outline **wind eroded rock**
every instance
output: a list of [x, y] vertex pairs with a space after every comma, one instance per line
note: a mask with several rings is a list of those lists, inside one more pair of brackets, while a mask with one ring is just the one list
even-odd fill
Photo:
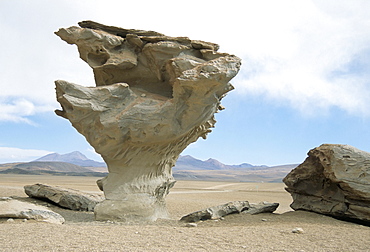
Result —
[[45, 185], [41, 184], [35, 184], [33, 185], [28, 185], [24, 186], [25, 192], [29, 197], [44, 199], [51, 201], [60, 206], [66, 208], [73, 210], [82, 211], [93, 211], [96, 205], [100, 202], [104, 200], [104, 197], [96, 194], [85, 193], [77, 190]]
[[286, 190], [292, 195], [293, 199], [292, 208], [296, 210], [306, 210], [341, 218], [362, 221], [370, 224], [370, 153], [359, 150], [351, 146], [335, 144], [324, 144], [319, 147], [310, 150], [306, 159], [303, 163], [289, 173], [283, 180], [287, 186]]
[[271, 213], [275, 211], [279, 205], [279, 203], [274, 203], [262, 202], [257, 204], [255, 203], [250, 203], [247, 201], [235, 201], [231, 202], [221, 205], [215, 206], [202, 210], [184, 216], [179, 220], [186, 222], [195, 222], [213, 219], [218, 219], [222, 217], [230, 214], [241, 213], [248, 214]]
[[66, 221], [62, 216], [58, 214], [45, 207], [25, 202], [8, 197], [0, 197], [0, 218], [13, 218], [33, 220], [51, 223], [56, 224], [62, 224]]
[[95, 216], [97, 220], [151, 220], [167, 217], [165, 197], [175, 182], [171, 170], [181, 152], [191, 143], [201, 137], [205, 138], [215, 124], [214, 113], [222, 109], [220, 102], [227, 92], [233, 89], [229, 81], [239, 72], [240, 60], [237, 56], [217, 52], [218, 48], [217, 44], [181, 37], [171, 37], [155, 32], [129, 29], [107, 26], [90, 21], [79, 22], [80, 27], [61, 28], [56, 34], [69, 44], [76, 44], [81, 57], [93, 70], [97, 87], [86, 87], [64, 81], [56, 81], [57, 98], [63, 110], [56, 110], [57, 114], [68, 119], [104, 159], [108, 167], [109, 175], [98, 183], [103, 190], [107, 199], [95, 207]]

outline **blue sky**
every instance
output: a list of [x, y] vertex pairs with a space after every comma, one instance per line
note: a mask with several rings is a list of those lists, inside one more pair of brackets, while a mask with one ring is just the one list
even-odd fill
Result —
[[216, 126], [206, 140], [200, 139], [185, 150], [182, 155], [188, 154], [200, 159], [214, 158], [226, 164], [237, 164], [244, 163], [274, 165], [303, 162], [308, 150], [324, 143], [348, 144], [370, 152], [370, 17], [368, 13], [370, 2], [365, 0], [341, 1], [282, 0], [240, 1], [187, 1], [176, 4], [172, 1], [115, 1], [111, 0], [93, 1], [1, 0], [0, 5], [0, 42], [2, 46], [0, 85], [0, 163], [32, 160], [47, 153], [56, 152], [63, 154], [77, 150], [96, 160], [100, 159], [82, 135], [78, 134], [68, 121], [55, 115], [53, 111], [60, 108], [55, 98], [54, 80], [61, 79], [87, 86], [94, 86], [93, 73], [89, 66], [79, 58], [77, 48], [66, 43], [52, 33], [60, 28], [72, 26], [83, 20], [93, 20], [104, 24], [136, 29], [153, 30], [172, 36], [183, 36], [217, 43], [221, 46], [220, 51], [234, 54], [242, 58], [242, 67], [238, 76], [230, 82], [236, 87], [221, 102], [227, 108], [216, 115]]

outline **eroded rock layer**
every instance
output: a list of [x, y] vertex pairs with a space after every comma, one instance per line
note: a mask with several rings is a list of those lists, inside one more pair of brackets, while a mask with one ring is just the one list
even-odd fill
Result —
[[95, 219], [102, 220], [112, 219], [125, 220], [137, 219], [152, 220], [167, 216], [164, 199], [175, 182], [171, 170], [180, 154], [189, 144], [206, 135], [215, 124], [214, 113], [221, 109], [220, 101], [228, 91], [234, 89], [229, 82], [238, 72], [240, 67], [240, 59], [236, 56], [217, 52], [218, 45], [185, 37], [171, 37], [152, 31], [134, 30], [102, 25], [91, 21], [79, 22], [80, 27], [61, 28], [56, 34], [69, 44], [76, 44], [81, 58], [89, 64], [93, 69], [97, 87], [86, 87], [64, 81], [56, 81], [57, 98], [63, 109], [55, 111], [59, 115], [68, 119], [104, 159], [109, 169], [109, 175], [98, 183], [103, 190], [107, 199], [95, 207]]
[[62, 224], [66, 221], [61, 215], [45, 207], [33, 204], [34, 203], [25, 202], [9, 197], [0, 197], [0, 218], [15, 218], [20, 219], [33, 220], [45, 222], [56, 224]]
[[37, 198], [50, 201], [64, 208], [80, 211], [93, 211], [96, 205], [103, 200], [103, 197], [100, 195], [89, 193], [82, 192], [77, 190], [52, 186], [41, 184], [35, 184], [33, 185], [28, 185], [24, 186], [25, 192], [29, 197]]
[[235, 201], [231, 202], [221, 205], [215, 206], [191, 213], [181, 218], [180, 221], [189, 222], [195, 222], [214, 219], [219, 219], [227, 215], [239, 213], [250, 214], [268, 213], [272, 213], [276, 210], [280, 203], [259, 202], [261, 203], [250, 203], [247, 201]]
[[286, 190], [291, 193], [293, 200], [291, 207], [296, 210], [306, 210], [341, 218], [356, 220], [370, 224], [370, 153], [362, 151], [347, 145], [325, 144], [309, 151], [308, 156], [305, 161], [286, 176], [283, 181], [287, 186]]

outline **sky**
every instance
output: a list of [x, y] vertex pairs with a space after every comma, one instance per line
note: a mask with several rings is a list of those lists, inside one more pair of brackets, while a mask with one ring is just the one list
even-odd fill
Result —
[[192, 39], [213, 42], [220, 45], [220, 51], [236, 55], [242, 59], [242, 66], [239, 74], [230, 82], [236, 87], [221, 102], [226, 109], [216, 114], [216, 126], [206, 140], [200, 139], [191, 145], [180, 155], [189, 155], [202, 160], [214, 158], [226, 164], [274, 165], [300, 163], [304, 161], [309, 150], [324, 143], [347, 144], [370, 153], [370, 1], [366, 0], [308, 0], [210, 1], [192, 0], [177, 2], [172, 1], [62, 0], [0, 0], [0, 44], [2, 48], [0, 66], [0, 163], [30, 161], [47, 154], [56, 152], [62, 154], [78, 150], [91, 159], [101, 161], [100, 157], [67, 120], [55, 115], [53, 110], [61, 108], [55, 98], [54, 81], [60, 79], [86, 86], [95, 86], [92, 69], [79, 58], [76, 46], [67, 44], [53, 33], [59, 29], [77, 25], [78, 21], [91, 20], [108, 25], [132, 29], [153, 30], [171, 36], [186, 36]]

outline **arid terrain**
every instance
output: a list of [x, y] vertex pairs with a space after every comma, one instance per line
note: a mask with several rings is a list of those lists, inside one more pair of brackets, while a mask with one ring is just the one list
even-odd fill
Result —
[[[292, 200], [290, 195], [284, 190], [284, 183], [244, 183], [189, 181], [178, 181], [167, 198], [168, 208], [171, 218], [167, 220], [159, 220], [153, 223], [140, 224], [136, 223], [118, 223], [96, 222], [93, 218], [93, 213], [72, 211], [51, 206], [52, 210], [62, 214], [66, 221], [64, 225], [59, 225], [17, 220], [13, 222], [8, 222], [4, 219], [0, 221], [0, 251], [370, 251], [370, 227], [342, 221], [313, 213], [300, 211], [293, 212], [289, 206]], [[90, 192], [100, 193], [95, 183], [97, 177], [49, 176], [1, 174], [0, 179], [0, 197], [9, 196], [27, 197], [23, 189], [24, 185], [39, 183], [54, 185]], [[235, 200], [247, 200], [253, 204], [261, 201], [276, 202], [281, 204], [274, 214], [262, 214], [256, 215], [238, 214], [226, 216], [223, 220], [212, 220], [199, 223], [197, 227], [185, 227], [185, 224], [178, 221], [182, 216], [201, 209]], [[293, 228], [302, 228], [304, 232], [300, 234], [292, 233]]]

